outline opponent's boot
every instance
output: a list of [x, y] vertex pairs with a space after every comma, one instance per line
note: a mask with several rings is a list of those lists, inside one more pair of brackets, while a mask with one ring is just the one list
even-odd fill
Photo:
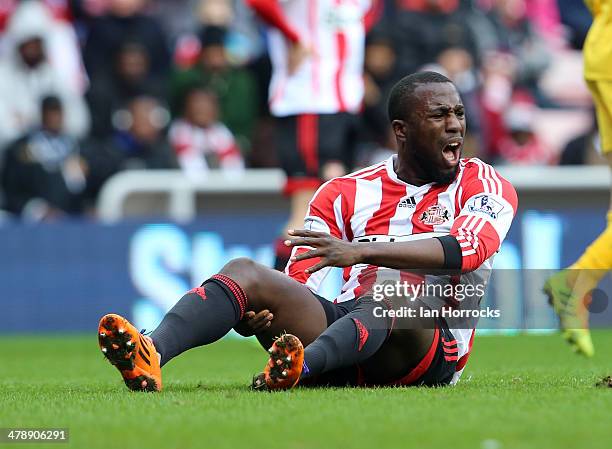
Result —
[[100, 321], [98, 329], [98, 338], [100, 349], [111, 364], [119, 370], [128, 388], [137, 391], [160, 391], [162, 387], [161, 371], [157, 352], [150, 337], [142, 335], [127, 319], [115, 314], [106, 314]]
[[296, 336], [289, 334], [284, 334], [276, 339], [272, 346], [268, 351], [270, 355], [268, 362], [265, 367], [263, 372], [253, 378], [252, 388], [256, 390], [283, 390], [293, 388], [298, 382], [303, 369], [304, 353], [304, 349], [302, 343]]
[[577, 294], [568, 284], [568, 269], [559, 272], [548, 278], [543, 288], [544, 293], [548, 296], [549, 301], [560, 320], [560, 325], [564, 339], [568, 342], [576, 353], [589, 357], [594, 356], [594, 348], [588, 326], [588, 312], [586, 300], [590, 299]]

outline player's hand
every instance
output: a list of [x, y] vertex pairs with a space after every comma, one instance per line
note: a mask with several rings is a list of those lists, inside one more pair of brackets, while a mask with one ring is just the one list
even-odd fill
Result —
[[241, 335], [246, 337], [258, 334], [264, 331], [270, 327], [274, 315], [268, 310], [263, 310], [258, 313], [252, 311], [248, 311], [244, 314], [243, 318], [233, 329]]
[[293, 75], [298, 69], [307, 57], [309, 57], [312, 51], [302, 43], [299, 41], [294, 43], [292, 41], [289, 45], [287, 59], [287, 71], [289, 75]]
[[318, 232], [307, 230], [288, 230], [290, 238], [285, 241], [286, 245], [291, 247], [300, 246], [309, 246], [314, 248], [291, 258], [292, 262], [316, 258], [321, 258], [319, 262], [305, 270], [309, 274], [328, 266], [339, 267], [345, 267], [354, 265], [361, 262], [361, 255], [357, 244], [341, 240], [323, 232]]

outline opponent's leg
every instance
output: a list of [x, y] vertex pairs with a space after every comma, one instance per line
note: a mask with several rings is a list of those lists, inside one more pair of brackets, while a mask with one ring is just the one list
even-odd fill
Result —
[[[581, 256], [570, 268], [576, 271], [569, 274], [568, 279], [570, 284], [578, 294], [586, 293], [595, 288], [601, 279], [612, 267], [612, 190], [610, 200], [610, 205], [607, 216], [607, 228], [587, 248]], [[603, 81], [604, 82], [590, 82], [589, 86], [595, 100], [602, 152], [608, 163], [612, 175], [612, 103], [612, 83]]]
[[290, 213], [289, 218], [280, 236], [276, 239], [274, 248], [275, 254], [274, 269], [283, 272], [291, 256], [292, 248], [288, 246], [284, 243], [289, 236], [286, 231], [288, 229], [299, 229], [303, 227], [304, 219], [307, 213], [309, 202], [315, 194], [319, 181], [314, 178], [309, 181], [305, 181], [306, 185], [302, 188], [298, 182], [294, 182], [291, 186], [291, 190], [287, 192], [290, 198]]
[[282, 243], [287, 239], [286, 229], [301, 229], [309, 202], [321, 183], [319, 175], [318, 157], [319, 147], [318, 116], [314, 114], [298, 114], [277, 119], [277, 148], [280, 165], [287, 177], [287, 182], [284, 188], [284, 194], [290, 198], [290, 214], [288, 222], [276, 241], [274, 268], [282, 272], [290, 259], [291, 249]]
[[283, 271], [291, 255], [291, 249], [282, 243], [288, 238], [286, 229], [300, 229], [303, 225], [310, 201], [321, 184], [333, 178], [345, 175], [352, 158], [352, 151], [355, 146], [354, 138], [356, 134], [355, 116], [347, 113], [337, 114], [302, 114], [279, 119], [279, 137], [278, 146], [281, 165], [287, 176], [287, 183], [283, 192], [290, 197], [291, 205], [289, 220], [285, 229], [275, 243], [275, 269]]
[[[604, 276], [612, 267], [612, 191], [607, 218], [607, 226], [603, 233], [594, 241], [590, 244], [578, 260], [570, 267], [557, 273], [549, 278], [544, 285], [544, 290], [560, 319], [560, 324], [564, 337], [570, 344], [575, 352], [590, 357], [595, 353], [588, 326], [588, 312], [587, 305], [590, 298], [590, 293]], [[609, 102], [612, 98], [612, 83], [588, 81], [588, 85], [594, 99], [600, 136], [602, 151], [612, 172], [612, 108]]]

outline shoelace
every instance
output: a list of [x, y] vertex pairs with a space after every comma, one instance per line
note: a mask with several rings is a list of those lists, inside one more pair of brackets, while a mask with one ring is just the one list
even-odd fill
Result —
[[144, 328], [139, 331], [142, 336], [144, 337], [145, 341], [154, 347], [154, 344], [152, 339], [149, 335], [153, 332], [151, 331], [147, 332], [145, 328]]

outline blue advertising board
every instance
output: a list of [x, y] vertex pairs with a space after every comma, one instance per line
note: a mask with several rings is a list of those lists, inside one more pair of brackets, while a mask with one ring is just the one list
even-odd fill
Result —
[[[111, 311], [133, 318], [137, 325], [149, 329], [157, 324], [165, 311], [173, 305], [183, 293], [216, 272], [230, 259], [245, 256], [270, 266], [273, 259], [272, 243], [284, 223], [283, 214], [267, 214], [258, 216], [236, 213], [226, 213], [199, 219], [187, 225], [130, 221], [112, 225], [86, 221], [73, 221], [36, 225], [10, 223], [0, 226], [0, 312], [3, 318], [0, 333], [87, 331], [94, 329], [100, 316]], [[604, 227], [604, 211], [579, 209], [549, 212], [529, 210], [519, 213], [495, 262], [496, 269], [554, 269], [570, 264]], [[554, 322], [554, 318], [540, 296], [529, 293], [542, 284], [526, 291], [523, 287], [531, 282], [518, 270], [512, 286], [516, 289], [509, 300], [517, 312], [509, 326], [527, 328], [535, 312], [544, 323]], [[323, 295], [332, 299], [338, 292], [341, 279], [339, 269], [326, 278]]]

